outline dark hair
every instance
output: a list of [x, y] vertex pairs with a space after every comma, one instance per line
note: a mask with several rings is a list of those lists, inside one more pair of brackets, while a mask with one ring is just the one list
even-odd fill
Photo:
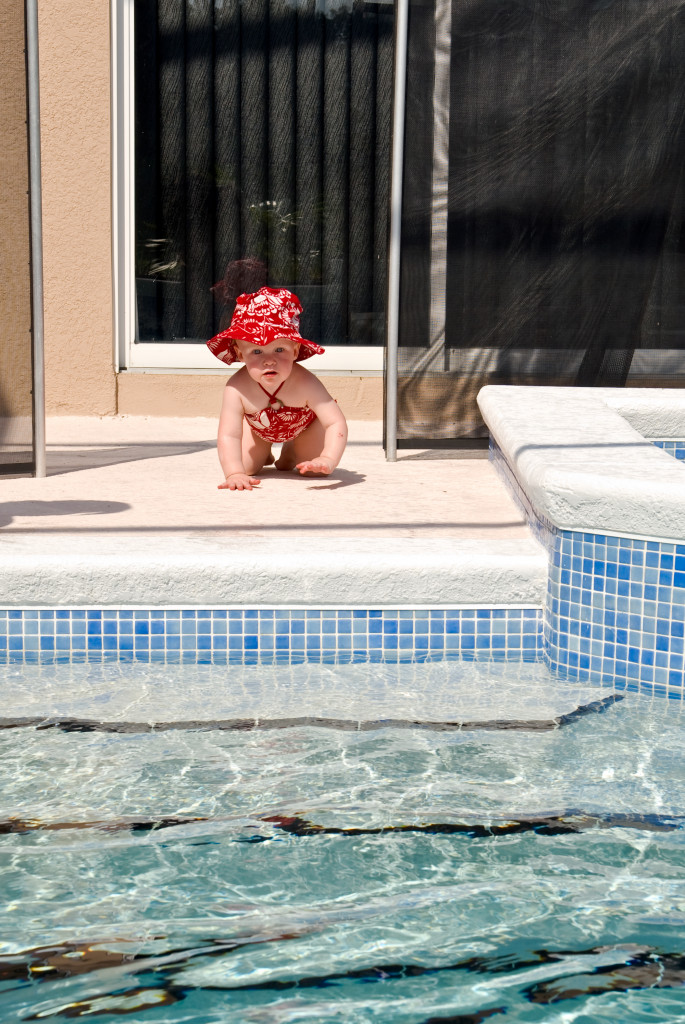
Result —
[[231, 261], [228, 265], [223, 279], [215, 284], [210, 289], [217, 301], [224, 306], [231, 306], [231, 312], [236, 299], [240, 294], [256, 292], [267, 283], [267, 269], [264, 262], [254, 257]]

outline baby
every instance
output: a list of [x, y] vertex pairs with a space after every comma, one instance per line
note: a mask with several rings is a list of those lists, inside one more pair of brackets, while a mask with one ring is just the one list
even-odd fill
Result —
[[218, 434], [218, 453], [225, 479], [218, 487], [233, 490], [249, 490], [260, 481], [255, 475], [274, 460], [271, 450], [272, 443], [282, 443], [283, 447], [275, 465], [278, 470], [296, 469], [301, 473], [330, 474], [340, 461], [347, 441], [347, 426], [344, 416], [322, 383], [299, 363], [325, 349], [299, 335], [299, 318], [302, 308], [297, 297], [285, 289], [265, 287], [252, 294], [238, 296], [230, 326], [206, 343], [213, 354], [228, 364], [239, 361], [245, 364], [226, 384], [222, 405]]

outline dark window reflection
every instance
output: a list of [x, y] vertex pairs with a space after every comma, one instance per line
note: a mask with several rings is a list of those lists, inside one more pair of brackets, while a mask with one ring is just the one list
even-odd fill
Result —
[[137, 339], [141, 341], [204, 341], [228, 323], [237, 294], [267, 284], [296, 290], [305, 308], [304, 328], [322, 344], [383, 344], [392, 84], [393, 5], [362, 2], [327, 7], [315, 0], [135, 0], [136, 141], [136, 259]]

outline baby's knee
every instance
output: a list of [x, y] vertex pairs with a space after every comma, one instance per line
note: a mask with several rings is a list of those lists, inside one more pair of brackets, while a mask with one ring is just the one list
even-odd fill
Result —
[[246, 452], [243, 456], [243, 462], [246, 473], [251, 474], [260, 472], [265, 466], [270, 465], [274, 462], [274, 458], [270, 450], [266, 452]]

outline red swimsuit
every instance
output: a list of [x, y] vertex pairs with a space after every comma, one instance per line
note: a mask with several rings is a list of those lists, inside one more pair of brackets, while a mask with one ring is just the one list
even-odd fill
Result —
[[283, 404], [275, 397], [285, 381], [283, 381], [272, 395], [261, 384], [257, 382], [269, 399], [269, 405], [255, 414], [245, 413], [245, 418], [255, 434], [267, 441], [273, 443], [285, 442], [293, 439], [303, 432], [316, 418], [315, 412], [306, 407], [290, 407]]

